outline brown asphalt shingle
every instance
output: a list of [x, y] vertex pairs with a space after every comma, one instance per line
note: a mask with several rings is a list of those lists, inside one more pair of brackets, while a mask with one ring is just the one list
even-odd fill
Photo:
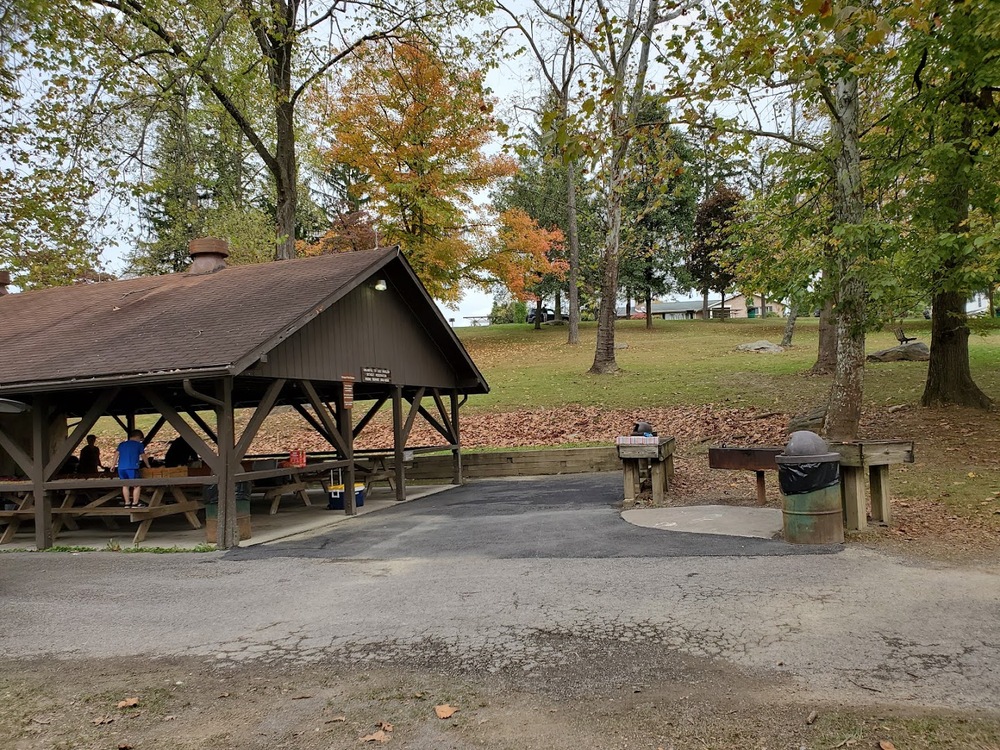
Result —
[[176, 274], [39, 290], [0, 297], [0, 387], [26, 383], [228, 367], [289, 326], [335, 292], [367, 276], [366, 271], [399, 253], [394, 247], [245, 266], [234, 266], [206, 275]]

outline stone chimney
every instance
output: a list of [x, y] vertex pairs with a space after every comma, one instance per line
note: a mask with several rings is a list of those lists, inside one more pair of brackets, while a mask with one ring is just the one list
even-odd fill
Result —
[[206, 237], [191, 240], [189, 244], [189, 253], [192, 261], [187, 273], [194, 275], [212, 273], [227, 267], [226, 259], [229, 254], [227, 241], [222, 239]]
[[0, 270], [0, 296], [3, 296], [9, 294], [7, 287], [11, 282], [11, 276], [9, 271], [4, 271]]

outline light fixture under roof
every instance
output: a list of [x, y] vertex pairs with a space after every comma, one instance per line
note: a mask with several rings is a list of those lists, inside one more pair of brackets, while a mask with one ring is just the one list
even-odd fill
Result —
[[385, 291], [387, 288], [387, 282], [383, 279], [377, 279], [374, 285], [374, 289], [378, 291]]

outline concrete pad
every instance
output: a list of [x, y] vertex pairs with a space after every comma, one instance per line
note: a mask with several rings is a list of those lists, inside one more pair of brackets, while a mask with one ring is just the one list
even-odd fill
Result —
[[669, 531], [771, 539], [782, 531], [782, 514], [780, 510], [769, 508], [711, 505], [625, 510], [621, 515], [624, 520], [638, 526]]

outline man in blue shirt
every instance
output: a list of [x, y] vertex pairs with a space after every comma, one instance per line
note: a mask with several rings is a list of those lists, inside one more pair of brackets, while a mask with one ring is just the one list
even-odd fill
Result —
[[[134, 430], [129, 435], [129, 439], [120, 443], [117, 447], [112, 462], [112, 467], [117, 465], [119, 478], [126, 480], [139, 478], [140, 463], [148, 467], [148, 463], [143, 442], [144, 436], [142, 431]], [[122, 490], [125, 508], [132, 507], [136, 508], [145, 507], [140, 501], [140, 487], [136, 486], [132, 488], [132, 495], [130, 499], [129, 485], [123, 485]]]

